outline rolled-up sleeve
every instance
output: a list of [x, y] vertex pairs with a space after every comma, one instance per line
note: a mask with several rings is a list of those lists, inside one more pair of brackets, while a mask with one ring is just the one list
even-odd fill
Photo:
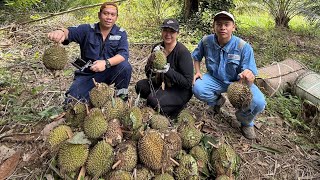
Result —
[[245, 46], [244, 46], [242, 54], [243, 56], [242, 68], [241, 69], [242, 71], [246, 69], [248, 69], [252, 71], [255, 76], [259, 75], [258, 74], [258, 72], [254, 56], [254, 53], [252, 48], [247, 42]]
[[197, 48], [192, 52], [192, 59], [196, 61], [201, 61], [204, 55], [204, 49], [203, 38], [198, 44]]

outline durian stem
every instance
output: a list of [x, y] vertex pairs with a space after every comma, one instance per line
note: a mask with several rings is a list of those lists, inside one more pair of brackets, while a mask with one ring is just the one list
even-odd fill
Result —
[[214, 144], [209, 141], [207, 141], [208, 144], [215, 148], [218, 148], [218, 146]]
[[175, 165], [180, 166], [180, 164], [172, 158], [170, 156], [170, 159]]
[[87, 104], [85, 105], [87, 114], [88, 115], [90, 111], [89, 112], [89, 108]]
[[78, 176], [77, 180], [80, 180], [85, 177], [85, 175], [86, 171], [85, 166], [82, 166]]
[[123, 161], [119, 160], [112, 166], [112, 169], [114, 169]]
[[97, 86], [99, 84], [94, 80], [96, 79], [92, 78], [94, 85]]
[[135, 168], [133, 172], [133, 174], [134, 180], [137, 180], [137, 169]]
[[195, 125], [195, 126], [198, 130], [204, 123], [202, 120], [199, 124]]

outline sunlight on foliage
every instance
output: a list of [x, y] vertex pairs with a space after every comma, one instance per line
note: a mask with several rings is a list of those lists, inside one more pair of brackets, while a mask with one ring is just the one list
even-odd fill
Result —
[[119, 6], [119, 13], [118, 24], [125, 28], [128, 32], [129, 36], [129, 42], [151, 42], [158, 41], [160, 34], [159, 28], [161, 24], [165, 18], [176, 17], [179, 11], [179, 5], [178, 1], [170, 0], [133, 0], [129, 1], [126, 1]]

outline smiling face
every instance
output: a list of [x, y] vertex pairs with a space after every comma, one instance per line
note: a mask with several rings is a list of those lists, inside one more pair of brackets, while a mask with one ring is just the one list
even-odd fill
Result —
[[176, 42], [177, 40], [178, 32], [177, 32], [174, 30], [170, 28], [162, 28], [162, 38], [165, 44], [171, 44]]
[[116, 7], [111, 5], [109, 5], [105, 6], [98, 14], [98, 15], [100, 22], [100, 26], [103, 28], [108, 29], [112, 28], [112, 27], [115, 23], [117, 19], [118, 15], [117, 9]]
[[231, 38], [233, 31], [235, 31], [235, 27], [236, 27], [233, 21], [229, 18], [225, 16], [221, 16], [221, 17], [216, 18], [214, 22], [214, 32], [216, 33], [219, 42], [228, 42]]

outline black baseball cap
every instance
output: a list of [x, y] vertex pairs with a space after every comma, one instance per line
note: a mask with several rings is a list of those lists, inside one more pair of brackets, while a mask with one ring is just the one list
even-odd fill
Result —
[[179, 24], [177, 20], [172, 18], [168, 18], [170, 19], [165, 19], [162, 25], [161, 24], [161, 28], [170, 28], [177, 32], [179, 32]]

